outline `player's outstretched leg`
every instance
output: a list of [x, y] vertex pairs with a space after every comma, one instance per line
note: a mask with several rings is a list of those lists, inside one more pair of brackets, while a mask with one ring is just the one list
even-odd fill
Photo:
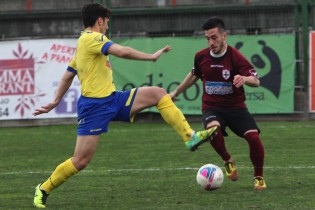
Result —
[[164, 120], [175, 129], [177, 133], [181, 136], [184, 141], [187, 148], [192, 151], [197, 150], [198, 146], [207, 141], [208, 141], [216, 136], [218, 128], [217, 127], [213, 127], [206, 130], [195, 132], [194, 131], [190, 126], [182, 112], [176, 106], [169, 95], [167, 94], [161, 98], [157, 105], [157, 108], [159, 111]]
[[234, 181], [238, 180], [239, 176], [237, 170], [233, 159], [231, 157], [230, 160], [226, 161], [225, 162], [225, 169], [226, 175], [230, 180]]
[[254, 190], [257, 191], [261, 191], [266, 189], [267, 188], [264, 178], [260, 176], [256, 176], [255, 178], [254, 176]]
[[35, 193], [34, 198], [33, 205], [38, 208], [46, 208], [46, 203], [47, 197], [50, 195], [45, 192], [45, 191], [40, 189], [41, 184], [37, 185], [35, 189]]
[[213, 139], [217, 134], [218, 132], [218, 127], [216, 126], [209, 128], [208, 129], [196, 132], [194, 134], [190, 140], [185, 142], [186, 146], [190, 151], [194, 151], [202, 144]]

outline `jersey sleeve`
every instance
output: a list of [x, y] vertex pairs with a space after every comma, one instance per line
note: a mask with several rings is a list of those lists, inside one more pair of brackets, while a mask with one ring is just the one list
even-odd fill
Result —
[[76, 65], [75, 57], [73, 57], [69, 64], [67, 68], [67, 70], [75, 74], [77, 74]]
[[100, 53], [106, 55], [108, 55], [107, 51], [109, 47], [114, 43], [106, 37], [106, 36], [102, 34], [98, 34], [93, 38], [95, 39], [90, 39], [88, 45], [88, 49], [89, 49], [91, 53], [95, 54], [99, 54]]
[[194, 67], [192, 69], [191, 73], [195, 76], [201, 79], [202, 79], [202, 72], [199, 65], [200, 57], [199, 58], [198, 54], [195, 55], [194, 63]]
[[253, 76], [259, 79], [259, 77], [256, 71], [253, 66], [239, 51], [235, 49], [234, 52], [234, 60], [237, 68], [240, 74], [240, 75], [247, 76]]

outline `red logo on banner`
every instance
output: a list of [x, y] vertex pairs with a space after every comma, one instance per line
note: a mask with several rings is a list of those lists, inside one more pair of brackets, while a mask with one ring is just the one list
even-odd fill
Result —
[[0, 60], [0, 96], [9, 95], [33, 94], [34, 94], [35, 81], [34, 78], [34, 60], [31, 55], [29, 58], [26, 58], [28, 51], [23, 52], [20, 43], [17, 52], [13, 51], [13, 54], [18, 58], [7, 60]]
[[[21, 95], [21, 96], [18, 100], [18, 104], [15, 108], [15, 111], [20, 113], [23, 118], [26, 109], [30, 110], [35, 104], [34, 98], [35, 86], [34, 62], [33, 55], [29, 55], [28, 50], [24, 51], [19, 43], [17, 51], [13, 51], [13, 53], [16, 58], [14, 59], [0, 60], [0, 96], [4, 96]], [[39, 94], [38, 96], [42, 97], [47, 94]]]

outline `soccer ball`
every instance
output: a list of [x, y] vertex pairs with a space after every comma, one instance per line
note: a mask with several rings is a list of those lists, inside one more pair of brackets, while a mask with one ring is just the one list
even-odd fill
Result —
[[218, 189], [222, 184], [224, 179], [224, 176], [222, 171], [221, 168], [213, 164], [208, 164], [204, 165], [198, 170], [196, 178], [197, 182], [204, 190], [211, 191]]

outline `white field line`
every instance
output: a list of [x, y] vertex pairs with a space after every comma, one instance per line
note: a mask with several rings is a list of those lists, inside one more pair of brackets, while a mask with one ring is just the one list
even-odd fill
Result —
[[[104, 173], [127, 172], [125, 171], [132, 172], [137, 172], [164, 171], [176, 171], [191, 170], [196, 171], [200, 168], [196, 168], [187, 167], [183, 168], [156, 168], [136, 169], [114, 169], [94, 170], [84, 170], [79, 173], [96, 173], [94, 174]], [[18, 175], [37, 174], [49, 174], [53, 172], [51, 171], [17, 171], [13, 172], [4, 172], [0, 173], [0, 176], [11, 175]], [[304, 169], [315, 169], [315, 166], [298, 166], [278, 167], [270, 167], [266, 166], [265, 169], [274, 170], [284, 170], [288, 169], [292, 170], [293, 169], [297, 170]], [[252, 167], [246, 167], [238, 166], [238, 169], [252, 169]]]
[[[165, 131], [172, 131], [174, 130], [170, 127], [168, 128], [155, 128], [147, 129], [143, 130], [143, 132], [152, 131], [152, 132]], [[270, 129], [284, 129], [289, 127], [290, 126], [280, 125], [265, 125], [262, 127]], [[131, 129], [124, 129], [122, 125], [121, 127], [122, 127], [121, 129], [113, 128], [109, 128], [109, 132], [120, 132], [118, 133], [127, 132], [133, 132], [133, 130]], [[29, 130], [28, 135], [32, 135], [32, 134], [36, 135], [41, 134], [45, 134], [47, 133], [47, 129], [46, 131], [30, 131]], [[294, 127], [296, 128], [315, 128], [315, 124], [313, 124], [308, 125], [300, 125]], [[14, 132], [4, 132], [0, 135], [8, 136], [15, 135], [17, 134], [13, 131]], [[50, 134], [62, 134], [65, 132], [53, 131], [49, 131]], [[138, 129], [134, 130], [138, 133], [140, 132], [141, 133], [142, 131]], [[76, 127], [73, 131], [74, 134], [76, 131]]]

